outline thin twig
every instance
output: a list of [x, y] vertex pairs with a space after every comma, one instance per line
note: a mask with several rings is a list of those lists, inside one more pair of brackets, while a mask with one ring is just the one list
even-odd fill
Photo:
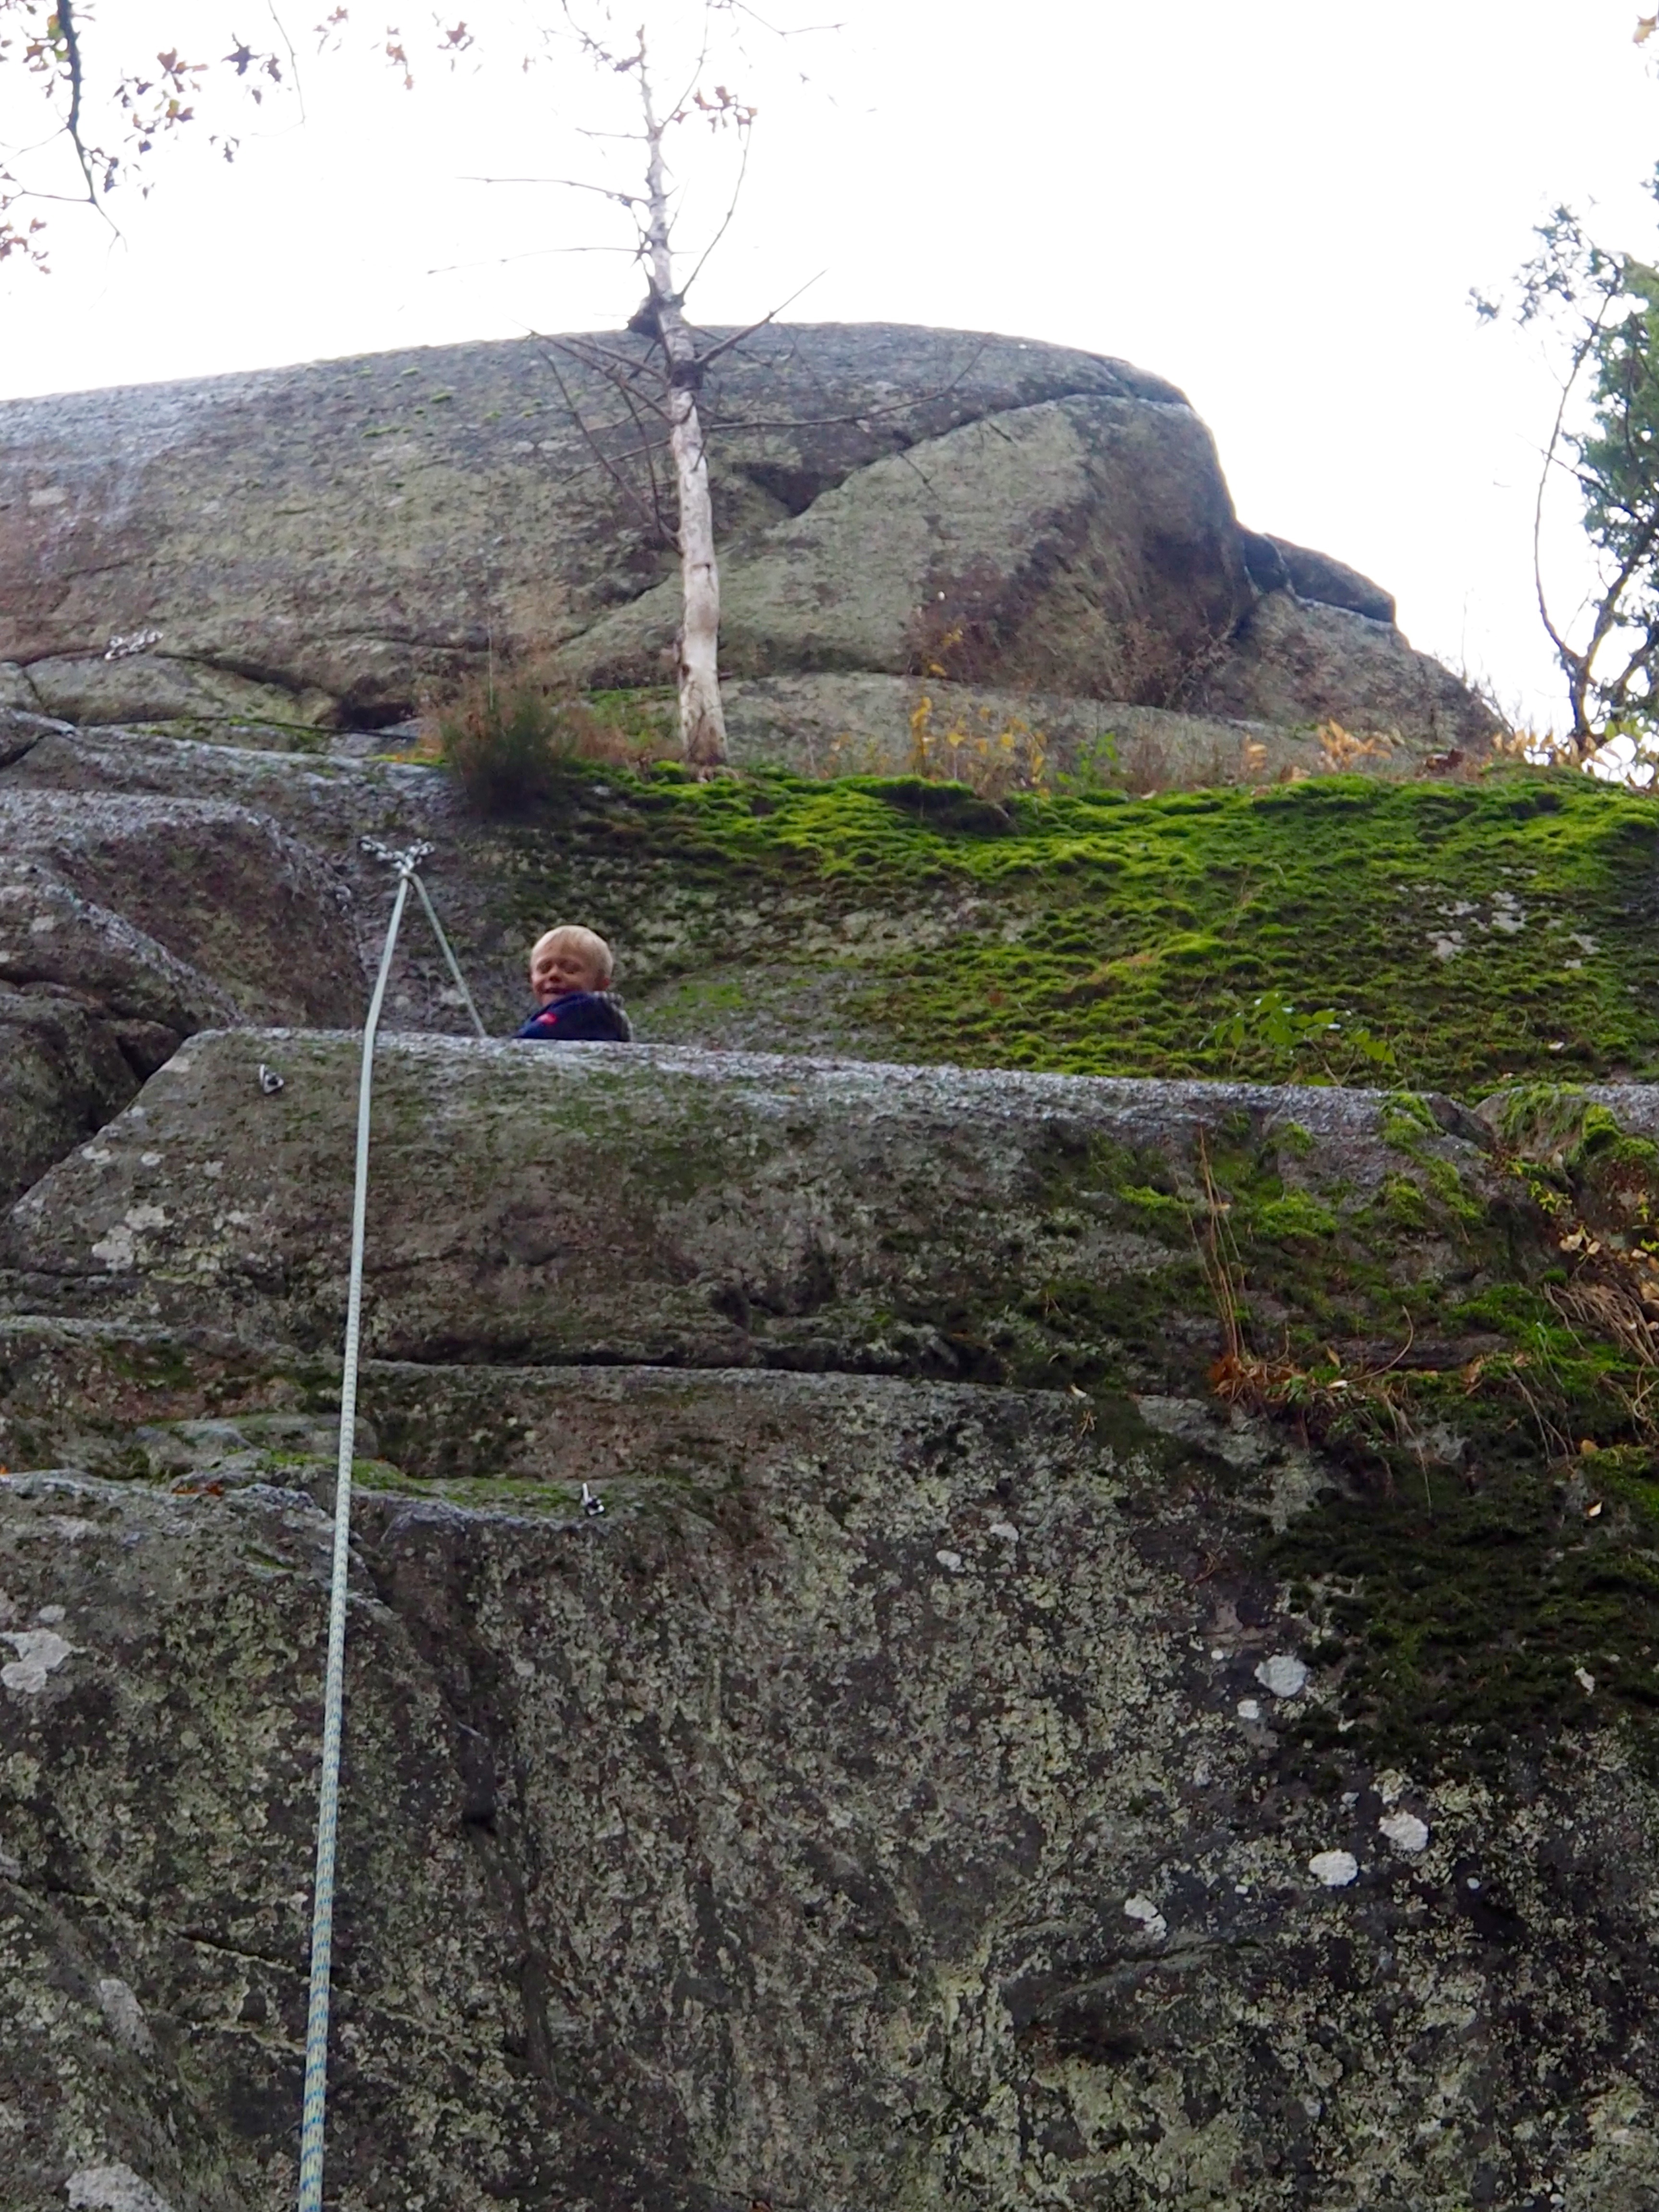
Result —
[[307, 120], [307, 115], [302, 79], [295, 47], [275, 4], [275, 0], [267, 0], [268, 11], [282, 38], [289, 55], [291, 77], [298, 100], [300, 120], [302, 124]]
[[760, 319], [718, 343], [707, 355], [699, 355], [699, 364], [704, 369], [769, 325], [827, 272], [821, 270]]
[[477, 183], [487, 185], [550, 185], [588, 191], [630, 208], [645, 204], [640, 197], [586, 181], [566, 178], [504, 177], [465, 174], [457, 180]]
[[59, 33], [64, 43], [71, 99], [64, 130], [74, 149], [87, 188], [87, 202], [96, 206], [98, 198], [87, 149], [82, 139], [80, 124], [83, 89], [83, 68], [75, 13], [76, 0], [59, 0], [55, 11]]
[[745, 130], [742, 135], [739, 167], [725, 216], [688, 277], [681, 284], [682, 297], [689, 295], [707, 263], [723, 240], [734, 217], [746, 174], [750, 149], [750, 133]]
[[583, 414], [572, 398], [553, 354], [543, 346], [543, 356], [556, 380], [568, 413], [600, 465], [638, 512], [641, 520], [655, 530], [661, 531], [660, 514], [653, 514], [631, 483], [600, 447]]

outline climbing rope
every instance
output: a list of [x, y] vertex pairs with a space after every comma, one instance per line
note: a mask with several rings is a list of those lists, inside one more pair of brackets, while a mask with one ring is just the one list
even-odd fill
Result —
[[400, 925], [411, 882], [415, 886], [480, 1039], [487, 1035], [418, 872], [418, 865], [434, 848], [420, 842], [401, 851], [363, 837], [363, 848], [397, 871], [397, 889], [363, 1034], [358, 1098], [351, 1248], [342, 1381], [321, 1770], [319, 1789], [297, 2212], [321, 2212], [331, 1973], [332, 1930], [343, 1711], [344, 1645], [349, 1559], [349, 1549], [366, 1221], [374, 1051]]

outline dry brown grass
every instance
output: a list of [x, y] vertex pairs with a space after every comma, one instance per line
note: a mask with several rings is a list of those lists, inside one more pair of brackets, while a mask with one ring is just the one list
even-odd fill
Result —
[[423, 716], [420, 755], [449, 767], [475, 811], [496, 817], [522, 813], [550, 795], [563, 768], [577, 761], [637, 768], [662, 755], [664, 744], [655, 727], [628, 723], [600, 711], [543, 664], [527, 663], [483, 671]]

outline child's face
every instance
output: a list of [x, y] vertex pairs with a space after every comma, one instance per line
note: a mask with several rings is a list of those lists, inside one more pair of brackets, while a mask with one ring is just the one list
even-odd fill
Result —
[[574, 993], [599, 991], [603, 987], [592, 962], [578, 946], [557, 940], [538, 950], [532, 959], [530, 975], [532, 992], [539, 1004], [546, 1004], [556, 998]]

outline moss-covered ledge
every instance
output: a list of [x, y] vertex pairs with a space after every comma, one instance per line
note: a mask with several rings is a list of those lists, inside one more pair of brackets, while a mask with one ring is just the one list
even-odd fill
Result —
[[[402, 1036], [379, 1056], [367, 1277], [366, 1348], [377, 1358], [784, 1366], [1139, 1389], [1199, 1382], [1223, 1343], [1195, 1227], [1224, 1189], [1231, 1235], [1273, 1256], [1261, 1294], [1345, 1340], [1394, 1332], [1400, 1310], [1477, 1294], [1507, 1271], [1519, 1222], [1484, 1126], [1449, 1103], [1416, 1096], [1241, 1085], [1142, 1083], [641, 1048], [559, 1048]], [[51, 1172], [14, 1210], [4, 1234], [12, 1309], [144, 1325], [211, 1326], [313, 1352], [337, 1343], [343, 1304], [357, 1045], [349, 1035], [236, 1030], [196, 1038], [99, 1137]], [[279, 1093], [261, 1088], [262, 1063], [282, 1072]]]
[[872, 776], [820, 782], [764, 772], [701, 786], [671, 767], [644, 775], [572, 765], [559, 792], [519, 822], [471, 832], [489, 891], [490, 943], [527, 943], [551, 912], [586, 912], [621, 945], [648, 1036], [788, 1048], [800, 1036], [871, 1056], [1109, 1075], [1406, 1084], [1474, 1100], [1504, 1080], [1659, 1075], [1659, 820], [1650, 799], [1567, 773], [1496, 771], [1475, 781], [1389, 784], [1359, 776], [1321, 776], [1280, 787], [1149, 793], [1087, 789], [987, 801], [960, 787]]

